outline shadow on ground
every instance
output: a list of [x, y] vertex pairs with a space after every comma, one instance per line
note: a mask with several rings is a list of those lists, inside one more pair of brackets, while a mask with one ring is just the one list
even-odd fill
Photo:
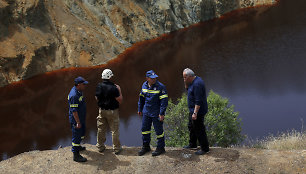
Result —
[[215, 162], [228, 161], [234, 161], [238, 160], [240, 155], [238, 151], [236, 150], [231, 149], [227, 148], [211, 148], [210, 152], [206, 155], [216, 158], [215, 161]]
[[[108, 148], [102, 153], [98, 152], [97, 149], [92, 148], [80, 153], [88, 159], [88, 162], [83, 164], [89, 165], [96, 166], [97, 170], [110, 171], [116, 170], [120, 166], [130, 166], [132, 162], [125, 160], [121, 160], [120, 156], [133, 157], [138, 156], [138, 151], [142, 148], [138, 147], [123, 147], [122, 151], [119, 155], [115, 155], [112, 149]], [[192, 150], [188, 149], [174, 148], [168, 147], [170, 148], [166, 148], [166, 153], [154, 158], [159, 158], [165, 156], [174, 159], [178, 163], [183, 163], [184, 161], [199, 162], [201, 161], [200, 156], [194, 154], [196, 151], [196, 149]], [[209, 153], [208, 153], [203, 156], [212, 157], [215, 162], [231, 161], [235, 161], [239, 159], [240, 155], [238, 151], [233, 149], [225, 148], [211, 148]], [[151, 153], [153, 150], [149, 153], [145, 154], [144, 157], [152, 158]]]
[[[240, 158], [238, 157], [240, 156], [238, 151], [236, 150], [224, 148], [210, 148], [210, 152], [204, 155], [204, 156], [206, 155], [215, 158], [216, 163], [217, 162], [226, 161], [235, 161]], [[168, 150], [166, 154], [168, 157], [183, 161], [200, 161], [199, 156], [194, 154], [198, 149], [194, 150], [184, 149], [176, 149], [174, 150]]]
[[[84, 163], [85, 164], [95, 166], [97, 167], [97, 170], [110, 171], [116, 170], [118, 166], [129, 166], [131, 163], [128, 161], [120, 161], [111, 149], [107, 149], [102, 153], [97, 152], [99, 151], [94, 151], [90, 149], [91, 150], [87, 150], [84, 152], [81, 153], [88, 158], [88, 162]], [[128, 153], [123, 151], [121, 155]]]

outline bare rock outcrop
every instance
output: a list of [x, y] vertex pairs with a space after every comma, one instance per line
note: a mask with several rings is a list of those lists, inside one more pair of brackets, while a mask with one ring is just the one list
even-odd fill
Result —
[[197, 23], [221, 16], [223, 14], [236, 9], [264, 4], [272, 4], [276, 0], [161, 0], [132, 0], [128, 1], [122, 0], [56, 0], [51, 1], [43, 0], [0, 0], [0, 87], [16, 81], [29, 78], [35, 75], [46, 72], [68, 67], [90, 66], [103, 64], [114, 58], [134, 43], [155, 38], [169, 32], [184, 28]]

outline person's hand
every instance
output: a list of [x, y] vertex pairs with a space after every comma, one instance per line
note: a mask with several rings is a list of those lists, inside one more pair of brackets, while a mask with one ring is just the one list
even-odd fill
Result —
[[159, 119], [162, 123], [164, 120], [164, 115], [159, 115]]
[[197, 119], [197, 115], [198, 114], [194, 113], [192, 115], [192, 120], [196, 120]]
[[115, 84], [118, 90], [121, 91], [121, 89], [119, 85]]
[[138, 112], [138, 115], [141, 116], [142, 116], [142, 112]]
[[184, 82], [185, 89], [188, 89], [188, 85], [185, 83]]
[[81, 128], [81, 124], [79, 123], [77, 123], [75, 127], [75, 128], [80, 129]]

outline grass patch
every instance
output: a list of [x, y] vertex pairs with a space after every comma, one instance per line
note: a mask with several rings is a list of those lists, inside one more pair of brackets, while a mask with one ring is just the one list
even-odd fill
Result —
[[273, 150], [305, 150], [306, 148], [306, 131], [301, 132], [294, 130], [293, 130], [285, 133], [283, 133], [277, 136], [269, 136], [254, 145], [252, 147], [261, 148]]

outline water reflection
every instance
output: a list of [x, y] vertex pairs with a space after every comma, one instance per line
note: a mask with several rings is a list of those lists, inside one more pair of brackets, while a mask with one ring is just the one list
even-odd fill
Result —
[[[37, 149], [41, 150], [70, 145], [70, 131], [67, 111], [67, 95], [73, 84], [73, 79], [80, 75], [86, 78], [90, 83], [85, 91], [85, 95], [88, 108], [87, 130], [88, 134], [86, 141], [95, 144], [97, 106], [94, 97], [95, 88], [100, 79], [101, 73], [104, 68], [111, 68], [115, 75], [113, 80], [121, 86], [124, 98], [124, 102], [120, 109], [120, 127], [122, 144], [130, 146], [141, 146], [140, 123], [140, 118], [136, 115], [138, 94], [147, 70], [154, 69], [159, 76], [159, 80], [166, 85], [170, 98], [175, 99], [180, 96], [183, 91], [182, 71], [186, 66], [194, 69], [196, 73], [204, 79], [207, 85], [207, 89], [211, 89], [230, 99], [243, 120], [243, 132], [253, 137], [259, 137], [292, 128], [301, 129], [300, 119], [305, 117], [306, 113], [302, 103], [306, 103], [306, 58], [306, 41], [306, 2], [301, 0], [283, 0], [279, 5], [272, 8], [263, 7], [255, 9], [243, 10], [226, 15], [220, 19], [207, 22], [191, 27], [154, 40], [137, 44], [106, 65], [90, 68], [67, 69], [40, 75], [28, 80], [0, 89], [0, 115], [1, 119], [0, 128], [1, 137], [0, 152], [3, 158], [9, 157], [22, 152]], [[106, 140], [110, 143], [110, 135]]]

